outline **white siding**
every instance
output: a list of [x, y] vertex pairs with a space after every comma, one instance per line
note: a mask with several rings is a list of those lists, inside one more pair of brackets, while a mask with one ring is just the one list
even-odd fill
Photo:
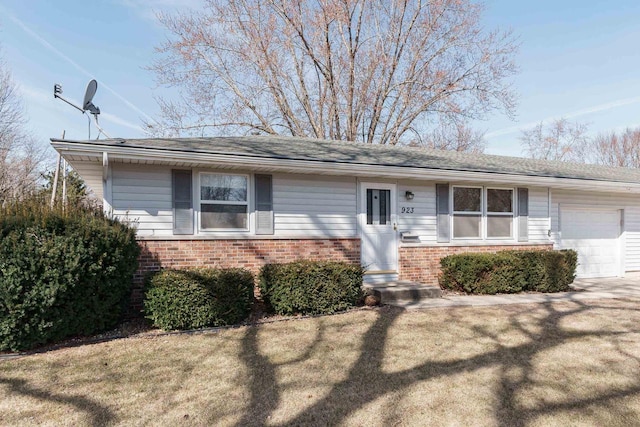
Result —
[[550, 240], [553, 242], [558, 242], [560, 238], [559, 231], [559, 206], [557, 202], [554, 202], [554, 197], [552, 191], [552, 200], [550, 210], [551, 233]]
[[101, 162], [79, 161], [74, 161], [71, 165], [76, 172], [80, 175], [86, 184], [96, 197], [102, 202], [103, 196], [103, 180], [102, 182], [103, 167]]
[[357, 237], [356, 179], [352, 177], [338, 177], [274, 174], [273, 179], [273, 193], [274, 227], [275, 236], [310, 237]]
[[626, 254], [625, 261], [625, 267], [626, 271], [640, 271], [640, 206], [633, 206], [627, 205], [624, 212], [625, 245]]
[[112, 164], [112, 201], [113, 213], [119, 218], [133, 222], [137, 226], [139, 236], [173, 236], [172, 200], [171, 189], [171, 168], [159, 166], [148, 166], [125, 164]]
[[547, 188], [529, 188], [529, 209], [528, 228], [529, 242], [534, 243], [545, 243], [549, 242], [548, 231], [550, 227], [548, 204], [548, 192]]
[[624, 209], [623, 233], [622, 237], [625, 260], [625, 271], [636, 271], [640, 270], [640, 197], [633, 195], [588, 192], [566, 191], [558, 191], [552, 191], [552, 237], [557, 243], [560, 237], [559, 230], [560, 217], [559, 219], [560, 206], [567, 205], [594, 207], [600, 206], [615, 209]]
[[[435, 183], [429, 182], [418, 182], [400, 181], [397, 186], [398, 210], [398, 229], [400, 232], [407, 231], [419, 235], [420, 241], [424, 243], [434, 243], [437, 241], [436, 220], [436, 202]], [[414, 195], [414, 199], [410, 201], [406, 200], [405, 195], [406, 191], [411, 191]], [[413, 208], [413, 213], [402, 213], [402, 207], [409, 208]]]
[[[357, 183], [355, 178], [289, 174], [273, 174], [274, 237], [354, 237], [358, 235], [357, 224]], [[112, 203], [115, 216], [135, 222], [141, 236], [172, 236], [171, 167], [112, 163]], [[552, 191], [551, 218], [547, 216], [549, 208], [546, 188], [531, 187], [529, 191], [529, 241], [535, 243], [548, 241], [547, 233], [550, 223], [552, 232], [551, 240], [558, 241], [558, 226], [559, 204], [599, 205], [624, 209], [625, 228], [623, 239], [626, 254], [625, 263], [627, 271], [640, 270], [640, 198], [633, 196], [563, 191]], [[436, 243], [436, 226], [435, 183], [403, 180], [397, 183], [398, 219], [398, 231], [410, 231], [419, 235], [422, 243]], [[102, 165], [96, 162], [74, 162], [73, 166], [82, 176], [98, 197], [102, 197]], [[416, 197], [411, 201], [407, 201], [404, 196], [406, 191], [412, 191]], [[413, 207], [413, 213], [402, 213], [402, 207]]]
[[[274, 236], [279, 237], [353, 237], [357, 236], [356, 215], [356, 178], [338, 178], [319, 176], [291, 175], [280, 174], [273, 177]], [[173, 228], [171, 184], [171, 168], [159, 166], [148, 166], [124, 164], [112, 164], [113, 179], [112, 188], [114, 214], [120, 218], [132, 221], [136, 224], [139, 236], [173, 236]]]

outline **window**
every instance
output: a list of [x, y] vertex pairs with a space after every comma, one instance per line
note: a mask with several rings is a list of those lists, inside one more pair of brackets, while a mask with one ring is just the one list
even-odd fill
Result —
[[477, 239], [482, 237], [481, 233], [482, 211], [482, 188], [476, 187], [453, 187], [453, 238], [473, 238]]
[[[457, 239], [481, 239], [485, 237], [489, 239], [513, 239], [514, 206], [514, 189], [508, 189], [473, 187], [453, 187], [453, 237]], [[483, 227], [483, 216], [486, 220]]]
[[391, 191], [384, 189], [367, 189], [367, 225], [385, 225], [390, 223], [391, 219]]
[[487, 238], [513, 238], [513, 218], [514, 212], [513, 193], [513, 189], [495, 189], [489, 188], [486, 190], [487, 196]]
[[248, 230], [248, 175], [229, 175], [202, 173], [200, 177], [200, 229], [205, 230]]

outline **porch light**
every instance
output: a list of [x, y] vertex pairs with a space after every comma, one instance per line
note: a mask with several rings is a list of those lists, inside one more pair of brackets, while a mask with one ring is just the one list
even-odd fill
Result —
[[414, 193], [411, 191], [407, 191], [406, 190], [405, 195], [406, 200], [413, 200], [414, 198]]

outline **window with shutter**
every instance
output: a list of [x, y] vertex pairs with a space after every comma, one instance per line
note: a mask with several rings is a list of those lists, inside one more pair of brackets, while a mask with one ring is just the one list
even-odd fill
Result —
[[437, 230], [437, 242], [448, 242], [452, 239], [457, 240], [515, 240], [515, 227], [517, 222], [517, 237], [519, 241], [528, 241], [528, 190], [524, 188], [515, 189], [478, 186], [452, 186], [445, 184], [436, 184]]

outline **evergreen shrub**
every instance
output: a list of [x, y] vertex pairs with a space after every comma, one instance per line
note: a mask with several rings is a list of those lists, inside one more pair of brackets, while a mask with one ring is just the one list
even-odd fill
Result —
[[203, 268], [183, 270], [163, 270], [151, 276], [146, 285], [144, 308], [147, 317], [153, 321], [154, 325], [166, 330], [177, 330], [228, 325], [239, 323], [249, 316], [253, 299], [254, 279], [252, 273], [244, 269], [220, 269]]
[[265, 302], [275, 313], [283, 315], [300, 314], [328, 314], [342, 311], [354, 306], [362, 296], [362, 286], [363, 270], [361, 266], [343, 262], [302, 260], [283, 264], [268, 264], [263, 267], [260, 274], [260, 290]]
[[502, 251], [495, 253], [469, 253], [452, 255], [442, 258], [441, 263], [442, 272], [439, 281], [442, 288], [474, 294], [516, 293], [526, 291], [549, 292], [557, 292], [570, 290], [569, 285], [574, 281], [577, 264], [577, 253], [573, 250], [549, 251]]
[[0, 350], [24, 350], [72, 336], [94, 334], [115, 327], [120, 321], [127, 306], [131, 290], [132, 276], [136, 269], [140, 249], [135, 238], [135, 231], [126, 224], [107, 218], [98, 210], [70, 206], [66, 211], [49, 208], [46, 199], [37, 198], [10, 203], [0, 208]]

